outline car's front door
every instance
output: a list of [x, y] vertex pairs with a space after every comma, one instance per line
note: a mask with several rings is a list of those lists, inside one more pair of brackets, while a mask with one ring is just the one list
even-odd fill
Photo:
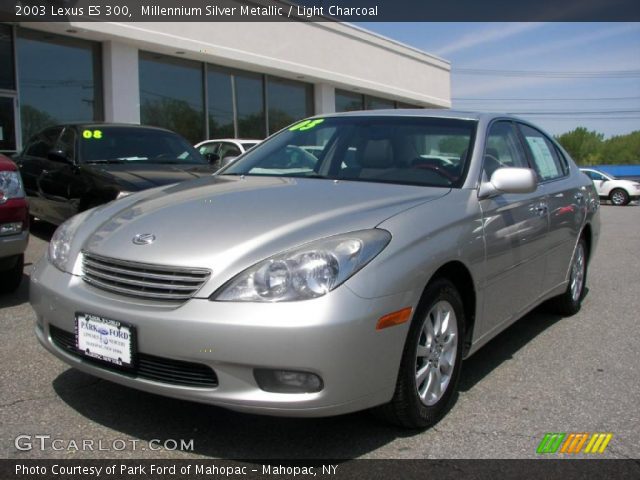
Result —
[[66, 127], [55, 146], [55, 150], [61, 154], [67, 161], [60, 159], [48, 159], [48, 166], [40, 178], [40, 188], [43, 196], [49, 204], [51, 213], [55, 217], [54, 220], [59, 223], [78, 213], [80, 199], [84, 191], [82, 178], [76, 162], [77, 142], [77, 135], [75, 127]]
[[[507, 322], [519, 317], [523, 311], [530, 307], [542, 293], [545, 270], [546, 237], [548, 232], [548, 213], [546, 191], [539, 185], [533, 193], [501, 194], [480, 200], [483, 219], [486, 258], [485, 262], [483, 318], [482, 333], [487, 334]], [[510, 121], [494, 122], [489, 129], [485, 145], [483, 164], [483, 181], [488, 181], [496, 169], [513, 167], [530, 168], [522, 142], [514, 124]]]

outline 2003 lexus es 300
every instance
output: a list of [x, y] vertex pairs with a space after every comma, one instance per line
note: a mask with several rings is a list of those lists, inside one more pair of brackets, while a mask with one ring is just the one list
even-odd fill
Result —
[[121, 384], [154, 393], [256, 413], [298, 416], [332, 415], [373, 407], [390, 421], [409, 427], [427, 427], [445, 412], [454, 395], [463, 360], [532, 308], [549, 299], [563, 315], [578, 312], [584, 295], [587, 265], [598, 241], [600, 203], [591, 181], [578, 170], [568, 154], [541, 130], [516, 118], [450, 111], [398, 110], [339, 114], [304, 120], [278, 133], [214, 176], [141, 192], [72, 217], [53, 234], [48, 254], [33, 267], [30, 301], [37, 312], [36, 336], [51, 353], [78, 369]]

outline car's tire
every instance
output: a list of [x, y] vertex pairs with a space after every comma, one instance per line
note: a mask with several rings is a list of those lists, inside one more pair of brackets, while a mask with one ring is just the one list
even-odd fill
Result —
[[551, 304], [553, 310], [558, 313], [564, 316], [570, 316], [579, 312], [586, 292], [588, 254], [587, 246], [584, 237], [581, 237], [577, 244], [571, 261], [569, 279], [566, 291], [559, 296], [552, 299]]
[[16, 256], [14, 265], [8, 270], [1, 272], [0, 279], [0, 293], [9, 293], [15, 291], [20, 285], [22, 279], [24, 264], [24, 254]]
[[630, 200], [628, 193], [624, 189], [616, 188], [610, 192], [610, 196], [609, 197], [612, 204], [616, 206], [624, 206], [628, 204]]
[[403, 352], [394, 395], [390, 402], [373, 410], [376, 415], [393, 424], [407, 428], [426, 428], [436, 423], [446, 412], [453, 400], [460, 374], [464, 331], [464, 310], [462, 300], [455, 286], [448, 279], [437, 279], [429, 284], [423, 294], [411, 324]]

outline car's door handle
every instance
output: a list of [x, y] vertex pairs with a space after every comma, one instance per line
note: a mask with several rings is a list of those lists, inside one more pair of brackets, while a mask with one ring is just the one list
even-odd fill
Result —
[[537, 215], [542, 216], [546, 215], [548, 210], [548, 207], [546, 203], [540, 203], [536, 205], [535, 210]]

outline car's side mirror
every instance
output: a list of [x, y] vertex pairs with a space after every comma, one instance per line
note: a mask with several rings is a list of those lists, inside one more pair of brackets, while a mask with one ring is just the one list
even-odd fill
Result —
[[207, 153], [203, 154], [204, 158], [206, 159], [209, 164], [213, 164], [219, 161], [220, 159], [219, 155], [215, 153]]
[[506, 193], [530, 193], [536, 190], [537, 186], [537, 180], [536, 173], [531, 169], [510, 167], [508, 168], [500, 168], [494, 171], [489, 181], [481, 184], [479, 191], [479, 198], [487, 198]]
[[53, 149], [48, 152], [47, 156], [49, 160], [56, 162], [62, 163], [73, 164], [72, 160], [65, 151], [58, 149]]

